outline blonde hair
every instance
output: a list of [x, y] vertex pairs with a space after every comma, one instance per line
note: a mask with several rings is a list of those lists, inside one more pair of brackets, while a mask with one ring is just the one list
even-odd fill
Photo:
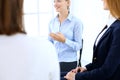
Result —
[[120, 0], [106, 0], [107, 2], [108, 7], [112, 16], [118, 19], [120, 19]]

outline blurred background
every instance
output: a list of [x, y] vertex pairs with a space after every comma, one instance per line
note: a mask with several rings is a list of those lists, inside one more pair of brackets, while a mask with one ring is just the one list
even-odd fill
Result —
[[[108, 12], [104, 10], [103, 9], [103, 4], [101, 0], [71, 0], [71, 6], [70, 10], [72, 14], [73, 14], [77, 17], [82, 21], [84, 26], [83, 33], [83, 37], [84, 43], [83, 43], [82, 60], [82, 66], [83, 66], [88, 63], [92, 61], [92, 55], [93, 45], [96, 37], [101, 30], [104, 26], [107, 20], [108, 16]], [[24, 0], [24, 23], [26, 31], [29, 36], [42, 36], [43, 38], [47, 38], [48, 34], [48, 24], [51, 19], [55, 16], [56, 16], [56, 13], [54, 8], [53, 5], [54, 0]], [[79, 55], [78, 56], [79, 58]]]

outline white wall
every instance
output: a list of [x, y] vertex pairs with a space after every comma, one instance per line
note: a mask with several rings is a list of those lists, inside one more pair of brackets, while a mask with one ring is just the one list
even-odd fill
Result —
[[84, 27], [83, 35], [84, 43], [83, 47], [82, 60], [82, 64], [83, 66], [88, 63], [92, 61], [93, 45], [96, 38], [96, 37], [100, 31], [104, 26], [107, 20], [107, 19], [108, 12], [104, 10], [103, 9], [103, 4], [102, 0], [72, 0], [71, 7], [72, 7], [71, 9], [74, 15], [75, 15], [81, 19], [83, 23]]

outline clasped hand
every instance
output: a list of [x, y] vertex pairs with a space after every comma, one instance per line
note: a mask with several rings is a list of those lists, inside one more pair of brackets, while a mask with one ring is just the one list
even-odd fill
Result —
[[81, 72], [83, 72], [87, 70], [86, 68], [82, 67], [77, 67], [77, 68], [72, 70], [66, 74], [67, 75], [63, 77], [66, 78], [68, 80], [75, 80], [75, 77], [76, 73]]

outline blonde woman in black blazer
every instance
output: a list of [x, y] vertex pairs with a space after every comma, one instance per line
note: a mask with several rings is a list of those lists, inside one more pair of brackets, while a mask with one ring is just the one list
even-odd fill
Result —
[[74, 69], [67, 73], [66, 72], [61, 74], [61, 80], [120, 80], [120, 0], [102, 0], [104, 3], [104, 8], [105, 10], [109, 10], [110, 11], [110, 15], [112, 16], [109, 21], [105, 27], [100, 33], [96, 39], [93, 50], [93, 58], [92, 63], [91, 63], [87, 65], [83, 68], [82, 67], [78, 67], [75, 69]]

